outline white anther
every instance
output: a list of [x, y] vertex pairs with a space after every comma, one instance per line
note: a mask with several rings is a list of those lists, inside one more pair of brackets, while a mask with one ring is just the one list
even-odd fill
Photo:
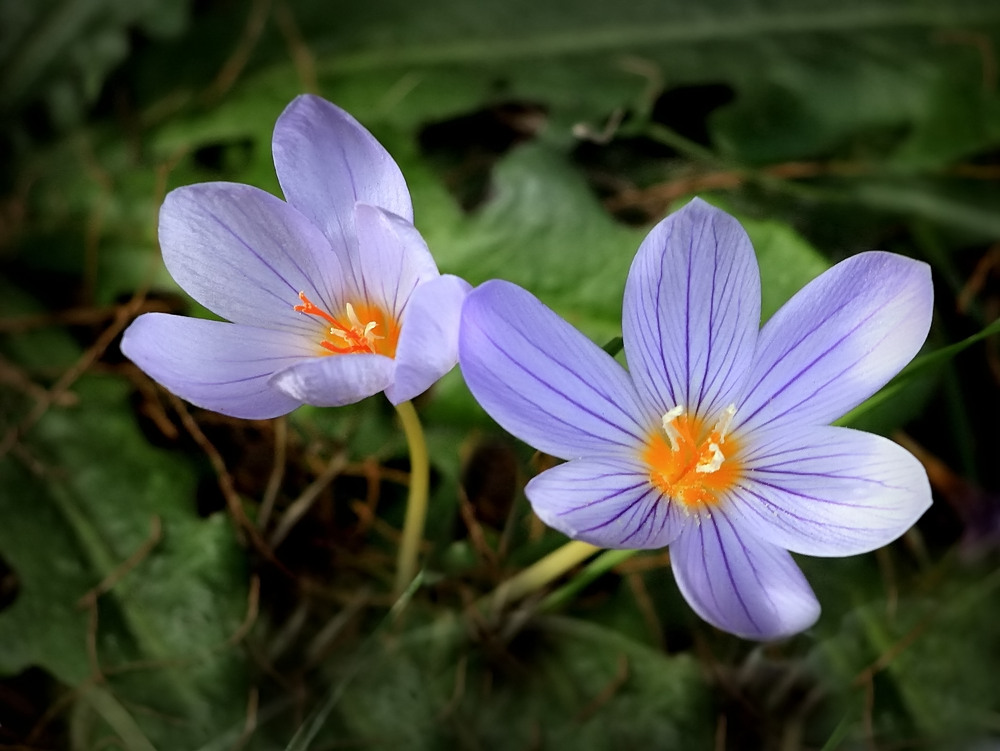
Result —
[[[363, 338], [370, 348], [374, 345], [375, 340], [383, 339], [383, 337], [373, 333], [373, 331], [378, 325], [376, 321], [369, 321], [366, 325], [362, 323], [351, 303], [346, 303], [345, 307], [347, 316], [351, 331], [354, 335]], [[335, 334], [346, 341], [350, 343], [351, 337], [349, 333], [331, 328], [331, 333]]]
[[330, 335], [336, 336], [349, 343], [350, 339], [348, 333], [338, 328], [330, 327], [329, 332]]
[[360, 320], [357, 316], [352, 304], [350, 303], [346, 303], [346, 310], [348, 319], [352, 329], [356, 332], [363, 328]]
[[698, 473], [713, 473], [719, 470], [725, 458], [719, 445], [712, 441], [709, 445], [709, 449], [711, 453], [711, 458], [706, 461], [699, 462], [694, 469]]
[[684, 408], [679, 405], [674, 407], [664, 414], [662, 418], [662, 427], [670, 442], [672, 448], [676, 449], [681, 440], [680, 433], [672, 423], [684, 413]]
[[715, 432], [719, 435], [719, 440], [723, 442], [733, 421], [736, 410], [735, 404], [731, 404], [723, 410], [723, 412], [716, 425]]

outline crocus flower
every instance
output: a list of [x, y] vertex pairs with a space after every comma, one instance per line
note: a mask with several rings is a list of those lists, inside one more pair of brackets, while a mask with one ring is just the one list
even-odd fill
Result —
[[352, 116], [321, 98], [306, 95], [294, 99], [275, 124], [272, 147], [275, 167], [285, 201], [250, 185], [217, 182], [181, 187], [168, 194], [160, 211], [159, 236], [165, 266], [176, 281], [196, 300], [227, 322], [153, 313], [140, 316], [125, 333], [121, 350], [165, 388], [199, 406], [242, 418], [266, 418], [287, 413], [304, 403], [320, 406], [345, 405], [382, 391], [394, 405], [420, 394], [456, 364], [460, 309], [469, 285], [454, 276], [440, 275], [424, 241], [413, 225], [410, 197], [401, 172], [384, 148]]
[[523, 289], [503, 281], [489, 281], [471, 292], [463, 310], [459, 349], [461, 369], [474, 396], [503, 428], [540, 450], [567, 461], [534, 477], [525, 491], [538, 517], [568, 536], [605, 548], [670, 548], [672, 568], [681, 593], [700, 616], [721, 629], [749, 638], [768, 640], [799, 632], [818, 618], [819, 602], [788, 551], [823, 557], [864, 553], [892, 541], [913, 524], [931, 502], [927, 476], [913, 456], [886, 438], [829, 424], [878, 390], [914, 356], [929, 332], [933, 292], [927, 265], [889, 253], [868, 251], [843, 261], [804, 287], [760, 329], [760, 277], [750, 240], [735, 219], [697, 199], [656, 226], [641, 245], [628, 276], [623, 305], [623, 338], [628, 370]]

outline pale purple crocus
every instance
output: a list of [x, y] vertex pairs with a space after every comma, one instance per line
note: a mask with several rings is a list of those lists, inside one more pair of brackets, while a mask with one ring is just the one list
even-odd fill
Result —
[[292, 101], [276, 122], [272, 143], [274, 163], [285, 201], [250, 185], [217, 182], [181, 187], [168, 194], [160, 211], [159, 236], [165, 266], [178, 284], [203, 305], [227, 322], [153, 313], [140, 316], [125, 332], [121, 350], [166, 389], [201, 407], [241, 418], [268, 418], [290, 412], [301, 404], [339, 407], [383, 391], [394, 405], [422, 393], [456, 364], [460, 310], [469, 286], [461, 278], [441, 274], [413, 223], [409, 193], [400, 170], [385, 149], [349, 114], [317, 96], [303, 95]]
[[568, 461], [533, 477], [525, 491], [538, 517], [569, 536], [602, 547], [632, 549], [670, 547], [672, 567], [681, 593], [702, 618], [722, 629], [747, 638], [769, 641], [804, 630], [819, 617], [818, 601], [789, 552], [818, 556], [847, 556], [873, 550], [897, 538], [919, 518], [932, 501], [926, 474], [913, 455], [883, 437], [828, 424], [876, 392], [916, 354], [929, 331], [933, 295], [928, 265], [886, 252], [865, 252], [841, 262], [803, 288], [760, 329], [760, 276], [750, 239], [735, 219], [697, 199], [655, 226], [641, 246], [629, 272], [623, 304], [623, 339], [629, 371], [522, 288], [503, 281], [489, 281], [471, 292], [463, 310], [459, 349], [461, 369], [474, 396], [504, 429], [542, 451]]

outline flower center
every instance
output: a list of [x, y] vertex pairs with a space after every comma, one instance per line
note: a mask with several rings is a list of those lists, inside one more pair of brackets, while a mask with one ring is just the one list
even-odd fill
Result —
[[738, 458], [738, 442], [727, 434], [736, 411], [735, 404], [725, 409], [713, 428], [707, 431], [702, 419], [686, 414], [682, 406], [673, 407], [662, 417], [662, 431], [653, 431], [641, 456], [650, 470], [650, 481], [666, 495], [680, 503], [683, 510], [690, 512], [717, 504], [724, 493], [732, 488], [742, 473], [742, 466]]
[[394, 357], [400, 331], [400, 324], [378, 306], [365, 303], [353, 304], [349, 302], [345, 304], [344, 312], [341, 317], [335, 317], [310, 301], [304, 292], [300, 292], [299, 297], [303, 304], [294, 306], [294, 310], [308, 315], [315, 316], [328, 324], [319, 343], [323, 355], [361, 353], [381, 354], [390, 357]]

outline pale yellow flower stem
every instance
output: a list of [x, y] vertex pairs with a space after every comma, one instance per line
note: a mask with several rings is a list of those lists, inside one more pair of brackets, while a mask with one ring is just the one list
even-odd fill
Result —
[[485, 603], [495, 608], [499, 608], [534, 592], [565, 573], [601, 549], [582, 541], [571, 541], [551, 553], [501, 584], [493, 593], [485, 598]]
[[429, 489], [429, 458], [425, 437], [417, 412], [410, 401], [405, 401], [395, 406], [402, 425], [410, 453], [410, 467], [409, 492], [401, 540], [397, 558], [397, 567], [394, 591], [397, 596], [404, 593], [417, 574], [419, 550], [423, 537], [427, 513]]
[[573, 578], [546, 596], [539, 606], [541, 610], [552, 610], [561, 607], [569, 602], [583, 589], [600, 576], [611, 570], [616, 566], [632, 557], [640, 551], [629, 549], [614, 549], [603, 551], [591, 561]]

